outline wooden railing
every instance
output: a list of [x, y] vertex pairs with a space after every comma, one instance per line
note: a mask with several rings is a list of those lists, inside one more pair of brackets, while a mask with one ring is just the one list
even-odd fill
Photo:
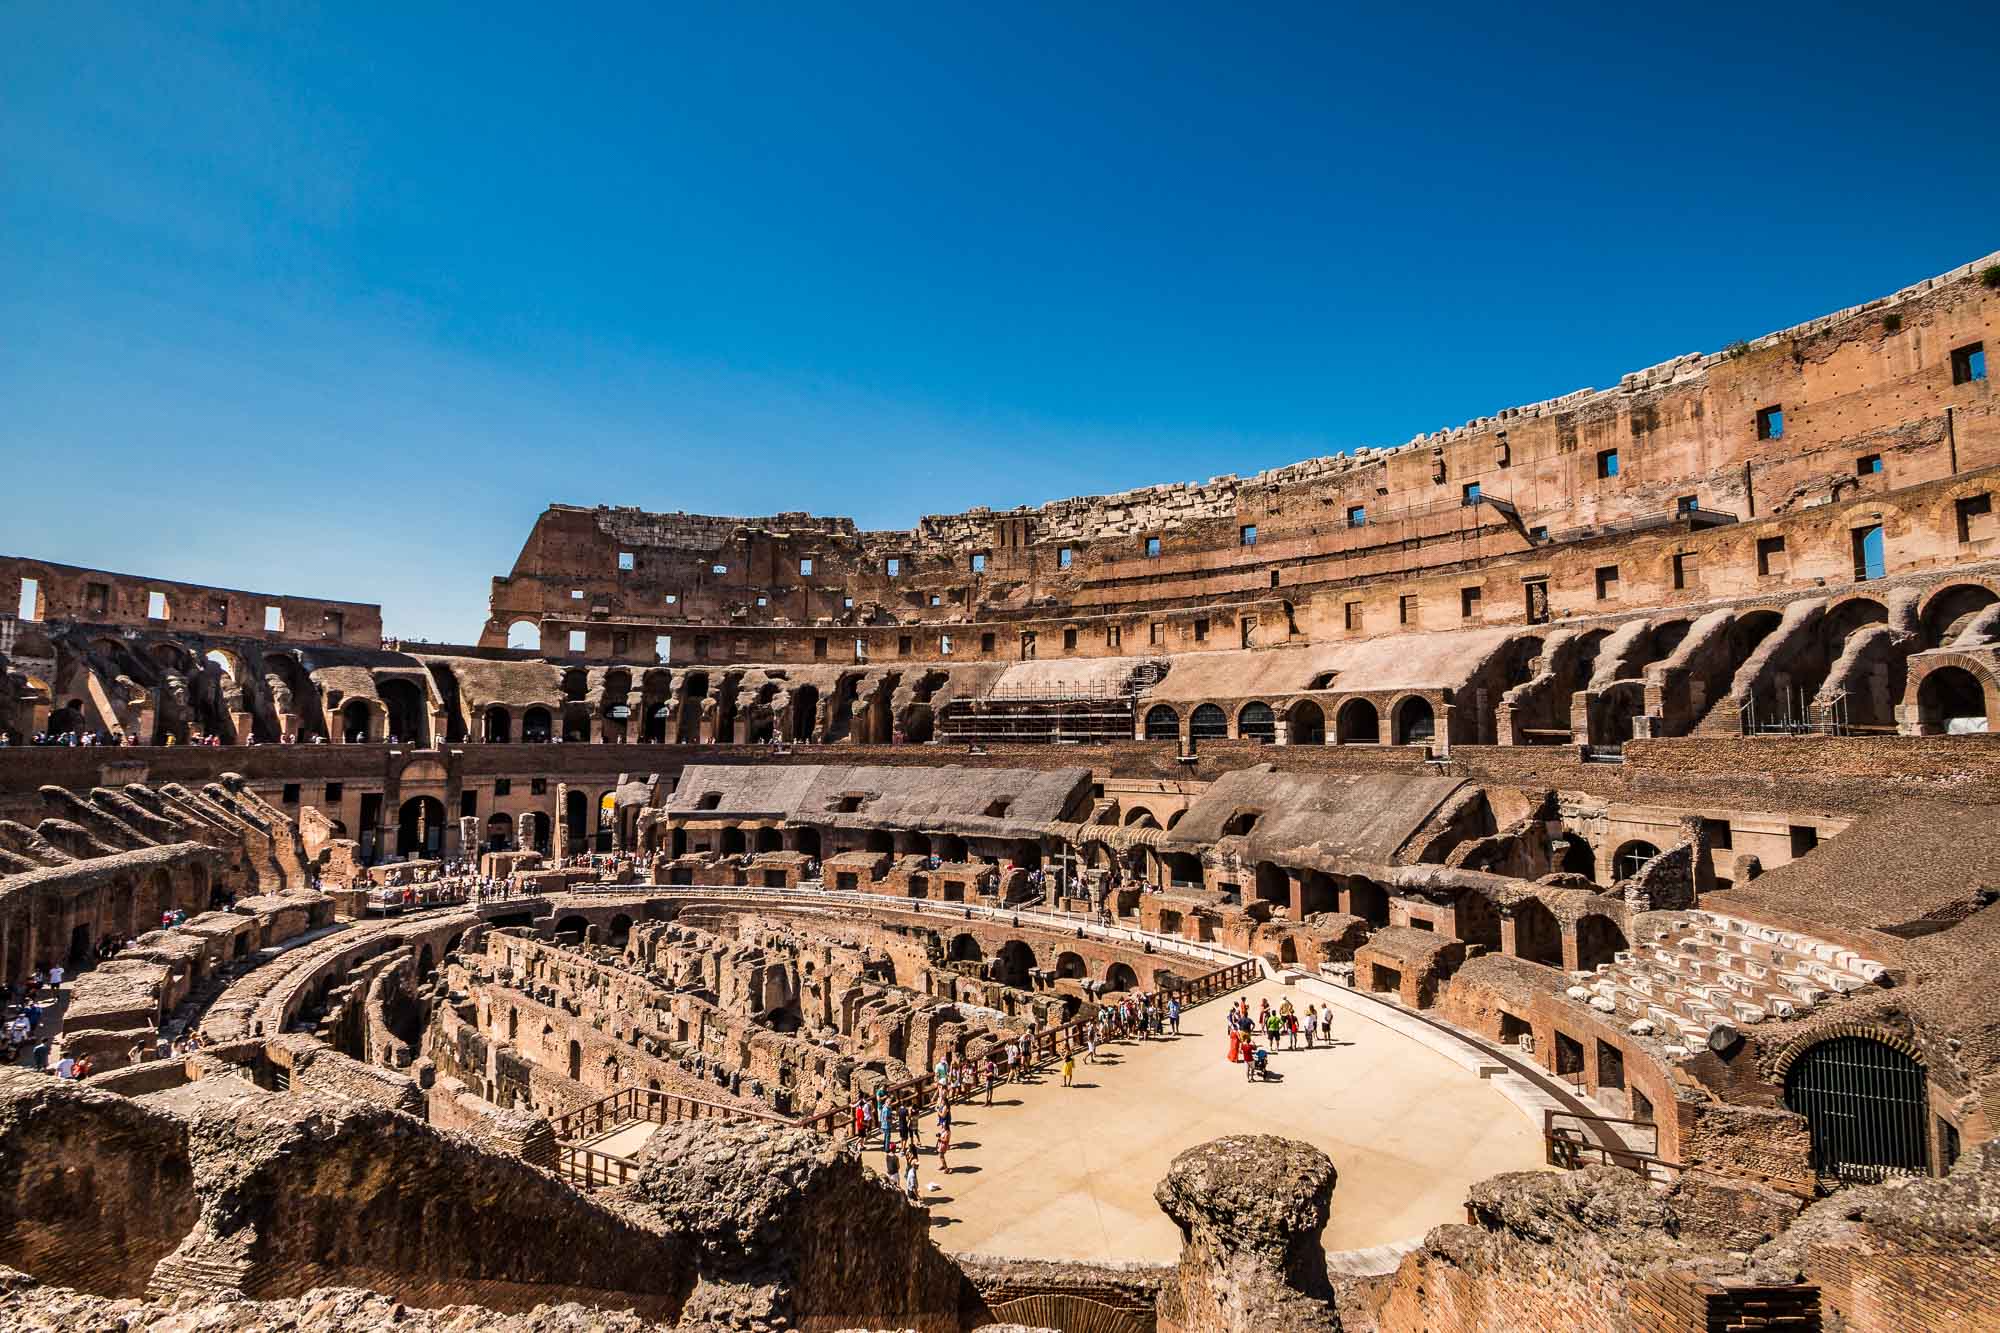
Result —
[[[1622, 1167], [1651, 1177], [1656, 1167], [1672, 1172], [1682, 1171], [1682, 1165], [1659, 1156], [1659, 1130], [1656, 1122], [1609, 1117], [1545, 1108], [1544, 1117], [1545, 1160], [1550, 1166], [1574, 1170], [1586, 1164], [1601, 1163]], [[1652, 1149], [1628, 1147], [1622, 1141], [1623, 1135], [1609, 1128], [1613, 1126], [1633, 1126], [1651, 1132]]]
[[[1250, 984], [1263, 976], [1260, 963], [1250, 958], [1186, 982], [1174, 982], [1170, 991], [1186, 1009]], [[1062, 1056], [1085, 1048], [1083, 1033], [1092, 1020], [1084, 1018], [1038, 1033], [1030, 1040], [1023, 1072], [1035, 1070]], [[926, 1073], [887, 1088], [886, 1097], [891, 1107], [928, 1107], [935, 1099], [936, 1074]], [[797, 1121], [800, 1126], [837, 1139], [853, 1136], [854, 1111], [851, 1106], [826, 1111]], [[969, 1088], [968, 1099], [984, 1090], [984, 1084]], [[996, 1074], [993, 1087], [1004, 1080]]]
[[628, 1086], [552, 1120], [552, 1127], [558, 1142], [573, 1143], [630, 1121], [646, 1121], [657, 1124], [709, 1118], [758, 1119], [788, 1123], [785, 1117], [755, 1108], [706, 1100], [671, 1091]]

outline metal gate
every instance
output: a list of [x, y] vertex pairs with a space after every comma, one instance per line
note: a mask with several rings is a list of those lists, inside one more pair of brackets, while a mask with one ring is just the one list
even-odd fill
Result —
[[1808, 1048], [1792, 1065], [1786, 1075], [1785, 1105], [1806, 1117], [1811, 1132], [1813, 1164], [1818, 1174], [1846, 1181], [1873, 1182], [1892, 1175], [1928, 1175], [1925, 1071], [1914, 1059], [1879, 1041], [1851, 1035], [1832, 1038]]

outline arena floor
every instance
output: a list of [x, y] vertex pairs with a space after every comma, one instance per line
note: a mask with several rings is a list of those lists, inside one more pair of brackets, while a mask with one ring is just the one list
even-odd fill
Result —
[[[1179, 1256], [1180, 1234], [1151, 1196], [1175, 1154], [1230, 1133], [1273, 1133], [1310, 1142], [1327, 1152], [1339, 1173], [1324, 1243], [1329, 1252], [1364, 1249], [1417, 1238], [1436, 1223], [1461, 1220], [1469, 1186], [1500, 1171], [1542, 1167], [1541, 1128], [1474, 1073], [1362, 1016], [1335, 1009], [1335, 1047], [1276, 1052], [1271, 1064], [1283, 1080], [1250, 1084], [1225, 1057], [1224, 1005], [1218, 1000], [1186, 1016], [1179, 1041], [1118, 1042], [1097, 1067], [1078, 1062], [1075, 1088], [1064, 1089], [1055, 1069], [1035, 1083], [1004, 1088], [991, 1111], [980, 1105], [959, 1108], [950, 1176], [941, 1176], [930, 1152], [920, 1159], [921, 1188], [940, 1244], [952, 1252], [1055, 1259], [1173, 1262]], [[1277, 1004], [1289, 994], [1301, 1009], [1310, 997], [1268, 981], [1238, 994]]]

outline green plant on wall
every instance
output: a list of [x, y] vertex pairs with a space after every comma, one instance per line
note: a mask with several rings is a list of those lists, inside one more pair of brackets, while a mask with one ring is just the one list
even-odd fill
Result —
[[2000, 264], [1988, 265], [1981, 273], [1980, 277], [1984, 286], [1990, 289], [2000, 290]]

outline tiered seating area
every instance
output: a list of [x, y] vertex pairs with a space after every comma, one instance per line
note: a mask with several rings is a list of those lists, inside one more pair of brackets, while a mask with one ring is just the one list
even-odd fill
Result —
[[1636, 1023], [1649, 1023], [1664, 1038], [1691, 1046], [1703, 1044], [1713, 1029], [1722, 1024], [1749, 1026], [1769, 1019], [1798, 1017], [1832, 995], [1848, 993], [1877, 981], [1885, 968], [1839, 946], [1786, 931], [1709, 912], [1676, 913], [1673, 923], [1568, 990], [1569, 996]]

